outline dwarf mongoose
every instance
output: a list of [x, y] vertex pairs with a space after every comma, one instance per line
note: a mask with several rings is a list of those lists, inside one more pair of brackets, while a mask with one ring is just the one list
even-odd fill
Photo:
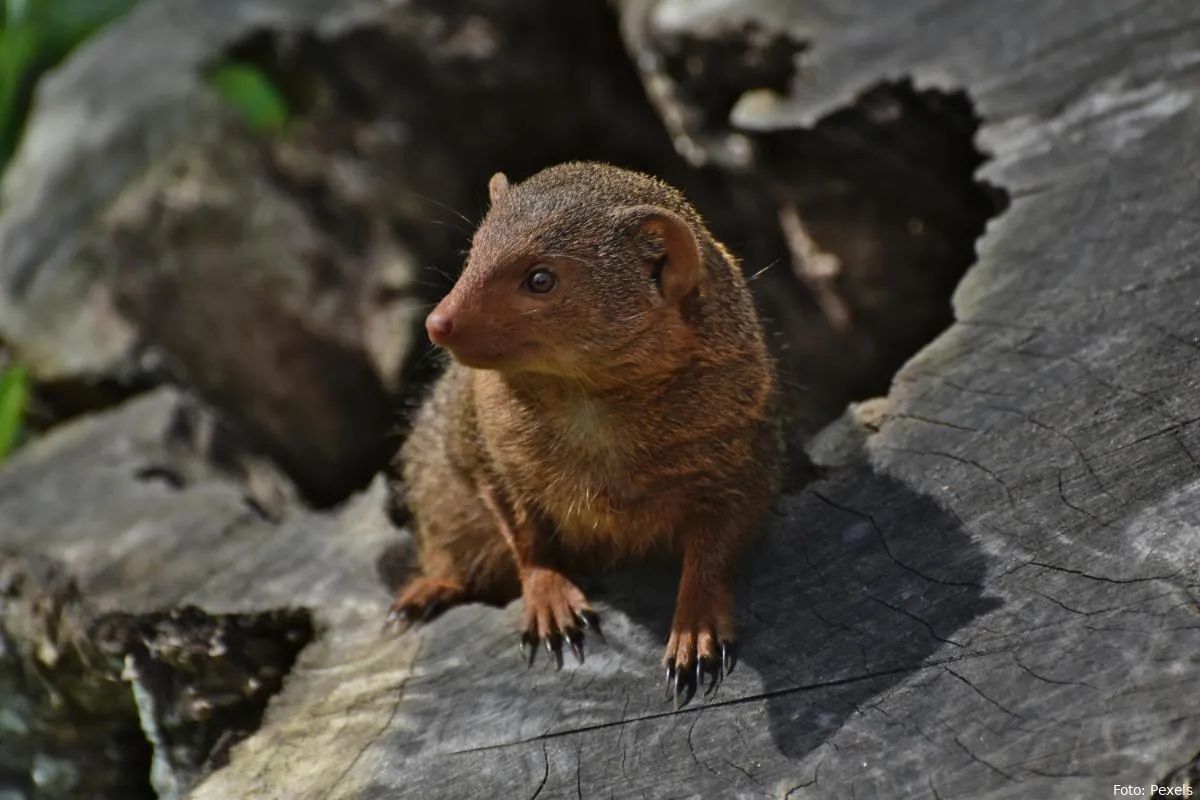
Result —
[[476, 231], [462, 275], [425, 321], [430, 339], [454, 357], [421, 408], [399, 456], [421, 572], [399, 592], [390, 618], [415, 623], [469, 599], [524, 598], [522, 649], [531, 660], [542, 641], [561, 666], [564, 638], [582, 662], [583, 628], [599, 633], [598, 616], [568, 574], [570, 564], [603, 565], [664, 550], [682, 554], [682, 573], [664, 661], [669, 692], [694, 691], [711, 674], [710, 692], [734, 663], [733, 572], [779, 488], [782, 448], [775, 402], [776, 378], [747, 284], [738, 265], [679, 191], [649, 176], [598, 163], [565, 163], [511, 185], [501, 172], [489, 181], [490, 209]]

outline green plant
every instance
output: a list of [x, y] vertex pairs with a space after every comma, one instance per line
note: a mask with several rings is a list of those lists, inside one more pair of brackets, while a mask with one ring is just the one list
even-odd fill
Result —
[[250, 64], [235, 62], [227, 62], [216, 67], [209, 75], [210, 83], [226, 102], [240, 112], [246, 121], [253, 129], [260, 130], [279, 129], [289, 119], [290, 111], [287, 102], [262, 70]]
[[[0, 172], [4, 169], [14, 153], [23, 132], [37, 82], [45, 72], [57, 65], [75, 48], [95, 32], [132, 9], [140, 0], [0, 0]], [[263, 72], [248, 64], [230, 62], [218, 66], [209, 76], [214, 88], [257, 129], [278, 128], [289, 116], [288, 105]]]
[[42, 74], [59, 63], [72, 50], [93, 33], [132, 8], [139, 0], [3, 0], [0, 24], [0, 170], [8, 163], [23, 131], [35, 85]]
[[[0, 0], [0, 172], [8, 165], [23, 132], [38, 80], [92, 34], [132, 9], [140, 0]], [[290, 115], [289, 105], [263, 72], [251, 64], [233, 61], [220, 64], [206, 76], [214, 89], [256, 129], [276, 129], [284, 124]], [[30, 389], [27, 371], [15, 364], [0, 369], [0, 462], [20, 443]]]
[[29, 378], [25, 369], [17, 365], [10, 365], [0, 373], [0, 461], [4, 460], [18, 444], [22, 431], [25, 411], [29, 395]]

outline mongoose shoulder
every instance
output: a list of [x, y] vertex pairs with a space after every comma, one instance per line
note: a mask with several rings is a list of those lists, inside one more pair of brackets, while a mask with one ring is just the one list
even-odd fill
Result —
[[583, 629], [599, 625], [596, 613], [563, 568], [568, 561], [606, 564], [655, 551], [674, 551], [682, 555], [682, 573], [664, 663], [676, 698], [709, 675], [714, 685], [728, 667], [735, 639], [732, 582], [741, 555], [759, 528], [781, 480], [781, 436], [775, 409], [776, 377], [743, 273], [681, 193], [655, 178], [605, 164], [566, 162], [512, 185], [499, 172], [490, 183], [491, 206], [476, 232], [461, 277], [425, 321], [430, 338], [453, 358], [421, 408], [400, 456], [421, 571], [397, 596], [392, 617], [415, 622], [468, 599], [523, 597], [523, 641], [531, 658], [542, 641], [560, 662], [564, 638], [581, 660]]

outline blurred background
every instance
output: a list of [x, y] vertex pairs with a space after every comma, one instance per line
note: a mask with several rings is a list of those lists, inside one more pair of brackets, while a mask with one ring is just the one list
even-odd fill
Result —
[[[1005, 202], [1002, 192], [976, 182], [975, 114], [964, 94], [918, 91], [906, 82], [877, 84], [855, 104], [801, 128], [773, 109], [801, 70], [806, 31], [763, 19], [770, 3], [706, 11], [702, 4], [585, 0], [563, 14], [551, 0], [423, 2], [30, 0], [5, 4], [0, 65], [0, 455], [78, 414], [109, 406], [166, 382], [182, 388], [195, 402], [180, 427], [207, 462], [253, 485], [266, 507], [289, 495], [317, 509], [338, 504], [388, 466], [415, 400], [440, 363], [423, 336], [422, 317], [453, 281], [486, 204], [486, 180], [499, 169], [516, 181], [560, 160], [597, 159], [653, 173], [681, 187], [743, 264], [751, 281], [789, 392], [790, 436], [798, 477], [803, 476], [802, 442], [854, 400], [885, 392], [895, 368], [950, 322], [949, 293], [974, 258], [974, 240]], [[837, 10], [812, 3], [803, 24], [818, 27]], [[759, 118], [754, 132], [733, 127], [740, 114]]]

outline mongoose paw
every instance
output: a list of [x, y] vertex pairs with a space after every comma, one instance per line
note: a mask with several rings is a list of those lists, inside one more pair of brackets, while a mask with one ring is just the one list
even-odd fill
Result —
[[418, 577], [411, 580], [398, 594], [385, 621], [385, 629], [395, 628], [404, 631], [414, 624], [427, 622], [454, 605], [462, 602], [466, 595], [465, 587], [457, 582], [440, 580], [424, 577]]
[[705, 696], [712, 694], [726, 675], [732, 672], [737, 660], [737, 648], [728, 611], [721, 612], [710, 603], [699, 607], [678, 606], [663, 660], [666, 671], [665, 701], [673, 698], [676, 711], [688, 703], [699, 689], [704, 688], [706, 676], [709, 681]]
[[579, 664], [584, 663], [583, 630], [590, 630], [603, 642], [598, 614], [593, 610], [581, 590], [560, 573], [551, 569], [536, 567], [523, 571], [521, 581], [524, 606], [520, 650], [529, 667], [535, 661], [539, 641], [544, 644], [557, 669], [561, 669], [563, 664], [562, 644], [565, 639]]

